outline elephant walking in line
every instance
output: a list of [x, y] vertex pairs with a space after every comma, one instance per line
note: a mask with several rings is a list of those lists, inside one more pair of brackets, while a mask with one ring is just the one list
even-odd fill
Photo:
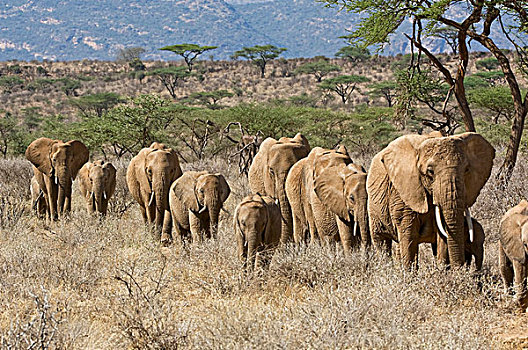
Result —
[[97, 212], [103, 215], [106, 215], [109, 200], [114, 194], [116, 183], [116, 169], [111, 163], [100, 160], [99, 161], [89, 162], [84, 165], [79, 172], [80, 184], [80, 190], [83, 197], [86, 201], [88, 211], [91, 213]]
[[370, 238], [368, 226], [366, 182], [366, 172], [362, 167], [352, 163], [345, 146], [341, 146], [338, 150], [328, 150], [318, 147], [314, 148], [306, 158], [302, 159], [291, 168], [286, 181], [286, 191], [292, 210], [293, 218], [294, 238], [296, 242], [302, 241], [308, 232], [312, 243], [317, 237], [325, 241], [331, 241], [340, 240], [347, 255], [352, 247], [361, 241], [367, 247], [370, 243]]
[[[183, 241], [190, 236], [194, 242], [202, 241], [204, 235], [208, 238], [212, 237], [217, 238], [219, 213], [228, 197], [230, 193], [230, 187], [222, 174], [212, 174], [206, 171], [189, 171], [174, 182], [170, 189], [169, 201], [174, 225], [175, 234], [179, 236]], [[161, 240], [168, 243], [171, 239], [170, 235], [164, 235]]]
[[501, 275], [508, 293], [511, 289], [513, 283], [516, 294], [516, 303], [525, 311], [528, 305], [528, 292], [527, 288], [528, 266], [528, 202], [522, 199], [519, 204], [515, 206], [506, 212], [500, 222], [499, 236], [500, 240], [499, 245], [499, 262]]
[[278, 200], [280, 205], [282, 222], [281, 225], [281, 243], [287, 243], [293, 237], [293, 226], [291, 210], [285, 191], [285, 184], [287, 175], [291, 167], [299, 160], [306, 157], [311, 149], [307, 139], [300, 132], [292, 138], [282, 137], [278, 141], [272, 138], [268, 138], [263, 141], [250, 167], [248, 177], [250, 189], [253, 194], [260, 194], [269, 196]]
[[434, 135], [405, 135], [393, 141], [373, 158], [367, 180], [368, 206], [370, 229], [373, 241], [378, 248], [390, 251], [392, 241], [398, 242], [403, 265], [409, 267], [414, 263], [419, 244], [426, 237], [435, 235], [435, 224], [447, 245], [450, 264], [456, 267], [464, 265], [466, 238], [464, 231], [464, 220], [471, 220], [469, 209], [475, 202], [482, 188], [490, 176], [495, 154], [494, 148], [479, 134], [469, 132], [449, 137], [438, 137]]
[[150, 147], [142, 149], [131, 161], [127, 169], [126, 179], [129, 190], [135, 200], [139, 203], [142, 216], [145, 223], [155, 223], [157, 238], [160, 239], [162, 232], [169, 235], [172, 227], [172, 223], [169, 205], [169, 190], [172, 183], [182, 175], [178, 157], [175, 151], [160, 143], [154, 142]]
[[250, 271], [259, 264], [260, 257], [264, 254], [263, 261], [266, 265], [273, 251], [280, 242], [281, 230], [280, 208], [274, 199], [268, 196], [263, 196], [258, 194], [246, 196], [236, 208], [234, 216], [234, 226], [238, 250], [237, 248], [239, 258], [246, 268]]
[[83, 164], [87, 162], [89, 157], [89, 152], [85, 145], [79, 141], [72, 141], [64, 142], [47, 138], [40, 138], [31, 142], [25, 153], [25, 157], [34, 165], [34, 175], [47, 204], [48, 217], [52, 220], [57, 220], [59, 213], [62, 215], [70, 211], [71, 205], [72, 184]]

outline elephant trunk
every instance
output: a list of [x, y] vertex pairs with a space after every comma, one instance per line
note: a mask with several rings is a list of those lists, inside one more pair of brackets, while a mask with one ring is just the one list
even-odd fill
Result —
[[59, 213], [63, 213], [69, 211], [71, 196], [72, 179], [69, 171], [65, 169], [56, 169], [54, 182], [56, 180], [58, 187], [58, 205], [57, 209]]
[[286, 196], [285, 187], [283, 182], [281, 186], [275, 186], [278, 191], [278, 195], [277, 197], [279, 201], [281, 213], [281, 243], [286, 243], [292, 239], [293, 233], [293, 223], [291, 209], [289, 202]]
[[92, 189], [93, 197], [93, 203], [95, 207], [95, 210], [99, 213], [103, 213], [104, 187], [104, 183], [103, 185], [102, 181], [95, 179], [93, 185]]
[[464, 265], [465, 261], [465, 236], [464, 232], [465, 220], [465, 204], [463, 198], [465, 198], [465, 194], [460, 182], [455, 175], [449, 178], [448, 182], [440, 184], [440, 190], [443, 194], [437, 204], [440, 208], [446, 224], [445, 228], [447, 236], [447, 245], [450, 263], [453, 267], [460, 267]]
[[168, 197], [170, 184], [169, 176], [163, 174], [158, 181], [154, 181], [153, 189], [156, 208], [155, 223], [157, 230], [161, 231], [164, 223], [164, 219], [165, 211], [169, 209], [168, 201]]
[[210, 233], [213, 238], [217, 238], [218, 226], [218, 221], [219, 215], [222, 205], [220, 200], [218, 191], [213, 191], [212, 195], [207, 199], [206, 204], [209, 216], [210, 224]]
[[368, 217], [367, 203], [367, 199], [359, 198], [356, 207], [354, 218], [354, 220], [358, 223], [361, 237], [362, 246], [367, 247], [371, 245]]
[[256, 265], [257, 251], [257, 250], [259, 243], [258, 236], [258, 232], [255, 230], [253, 230], [246, 234], [247, 246], [248, 251], [247, 252], [247, 268], [248, 272], [251, 272]]

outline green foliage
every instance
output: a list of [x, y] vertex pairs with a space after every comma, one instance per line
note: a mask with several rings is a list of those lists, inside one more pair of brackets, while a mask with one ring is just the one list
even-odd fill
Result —
[[261, 78], [264, 78], [265, 72], [265, 68], [268, 62], [269, 61], [278, 57], [282, 52], [287, 51], [287, 48], [279, 48], [273, 45], [267, 44], [269, 45], [258, 45], [251, 47], [244, 47], [240, 50], [236, 51], [231, 57], [235, 59], [242, 57], [251, 61], [260, 69], [261, 73]]
[[396, 96], [396, 91], [399, 85], [396, 81], [382, 81], [382, 82], [370, 84], [368, 87], [370, 90], [369, 95], [376, 97], [383, 97], [387, 101], [388, 107], [392, 107], [394, 100]]
[[295, 69], [294, 74], [313, 74], [318, 82], [321, 82], [323, 78], [327, 75], [332, 72], [336, 72], [342, 70], [339, 66], [328, 63], [327, 60], [321, 59], [313, 62], [309, 62], [302, 65]]
[[1, 76], [0, 79], [0, 88], [2, 88], [4, 93], [8, 94], [12, 92], [14, 88], [20, 86], [24, 84], [24, 80], [17, 76], [9, 75], [7, 76]]
[[55, 80], [60, 86], [61, 91], [62, 91], [68, 96], [77, 96], [77, 91], [82, 86], [80, 81], [76, 79], [68, 78], [61, 78]]
[[204, 106], [204, 107], [212, 109], [219, 109], [224, 107], [218, 104], [219, 101], [225, 98], [233, 97], [235, 93], [225, 90], [216, 90], [207, 92], [205, 91], [192, 93], [189, 97], [187, 102]]
[[27, 84], [26, 85], [26, 89], [30, 91], [44, 91], [56, 84], [56, 79], [46, 78], [40, 78], [32, 81]]
[[185, 80], [193, 75], [189, 70], [182, 66], [171, 66], [169, 67], [158, 68], [148, 72], [147, 75], [152, 76], [156, 76], [160, 80], [167, 90], [171, 96], [175, 99], [176, 97], [176, 89], [180, 82]]
[[498, 60], [494, 57], [488, 57], [483, 59], [476, 61], [476, 68], [480, 70], [485, 69], [489, 71], [494, 70], [496, 70], [499, 66]]
[[366, 48], [350, 45], [348, 45], [339, 49], [336, 53], [335, 56], [339, 58], [343, 58], [355, 63], [365, 61], [370, 58], [370, 51]]
[[496, 125], [502, 115], [508, 120], [510, 120], [514, 112], [514, 106], [510, 90], [508, 87], [502, 86], [497, 86], [495, 87], [483, 87], [478, 89], [470, 90], [468, 93], [468, 100], [472, 106], [475, 106], [492, 112], [494, 115], [492, 119]]
[[370, 80], [364, 76], [354, 75], [344, 75], [324, 80], [323, 82], [318, 85], [321, 90], [326, 90], [335, 92], [336, 94], [340, 96], [344, 105], [348, 101], [352, 92], [356, 89], [357, 85], [361, 83], [367, 82]]
[[188, 71], [191, 72], [193, 68], [194, 61], [197, 57], [203, 53], [217, 48], [217, 46], [201, 46], [194, 44], [184, 43], [186, 44], [180, 44], [162, 47], [160, 50], [169, 51], [181, 56], [185, 61], [188, 67]]
[[82, 96], [78, 98], [71, 98], [69, 101], [72, 105], [78, 108], [84, 115], [88, 115], [90, 113], [94, 113], [98, 116], [101, 117], [104, 112], [113, 107], [117, 104], [125, 101], [126, 100], [116, 93], [110, 92], [103, 92], [94, 94]]

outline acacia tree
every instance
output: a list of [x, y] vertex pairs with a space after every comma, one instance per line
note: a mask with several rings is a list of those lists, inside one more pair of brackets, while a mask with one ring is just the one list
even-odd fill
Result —
[[343, 58], [355, 63], [364, 61], [370, 58], [370, 51], [366, 48], [352, 45], [348, 45], [339, 49], [334, 55], [339, 58]]
[[317, 82], [321, 82], [324, 77], [330, 73], [340, 71], [341, 69], [339, 66], [328, 63], [325, 59], [321, 59], [317, 61], [309, 62], [304, 64], [295, 69], [294, 74], [311, 74], [315, 76]]
[[[317, 0], [331, 7], [335, 7], [363, 15], [363, 19], [348, 37], [351, 41], [363, 47], [374, 45], [381, 47], [389, 42], [389, 36], [395, 33], [405, 21], [410, 20], [413, 24], [411, 33], [405, 34], [410, 41], [412, 52], [416, 48], [420, 54], [426, 55], [434, 66], [440, 71], [450, 88], [446, 100], [454, 94], [467, 131], [475, 131], [472, 113], [467, 100], [464, 81], [469, 61], [468, 43], [470, 40], [479, 43], [496, 58], [504, 75], [512, 96], [514, 107], [514, 113], [510, 138], [504, 162], [499, 170], [498, 177], [505, 185], [511, 177], [516, 161], [526, 116], [528, 112], [528, 93], [522, 94], [518, 79], [519, 72], [512, 66], [512, 57], [507, 55], [490, 35], [492, 24], [497, 24], [516, 51], [521, 72], [528, 73], [528, 35], [528, 9], [526, 1], [504, 0], [471, 0], [467, 1], [451, 0], [393, 0], [389, 1], [379, 0]], [[421, 40], [423, 34], [430, 35], [434, 30], [446, 26], [453, 29], [457, 32], [457, 48], [459, 61], [455, 72], [451, 72]], [[509, 24], [505, 24], [504, 18], [508, 19]], [[418, 69], [415, 65], [412, 69]]]
[[156, 76], [162, 83], [170, 94], [172, 98], [176, 99], [176, 89], [180, 82], [183, 81], [192, 75], [184, 66], [172, 66], [168, 67], [164, 67], [155, 69], [147, 73], [147, 75], [152, 76]]
[[217, 46], [201, 46], [194, 44], [184, 43], [186, 44], [180, 44], [162, 47], [160, 50], [169, 51], [181, 56], [185, 61], [187, 65], [189, 72], [192, 72], [194, 61], [197, 57], [204, 53], [204, 52], [212, 50], [217, 48]]
[[370, 80], [365, 77], [357, 75], [344, 75], [324, 80], [318, 87], [322, 90], [332, 91], [340, 96], [344, 105], [348, 101], [352, 93], [356, 88], [359, 83], [367, 82]]
[[279, 48], [273, 45], [257, 45], [252, 47], [244, 47], [240, 50], [235, 52], [231, 57], [235, 59], [242, 57], [253, 62], [260, 69], [261, 73], [261, 78], [264, 78], [265, 74], [265, 69], [268, 62], [278, 57], [282, 52], [287, 51], [287, 48]]

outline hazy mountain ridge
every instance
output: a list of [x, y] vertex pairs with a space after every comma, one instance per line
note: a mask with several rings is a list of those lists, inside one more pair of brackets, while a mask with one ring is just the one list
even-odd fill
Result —
[[[176, 59], [173, 54], [157, 50], [162, 46], [186, 42], [220, 46], [210, 53], [215, 57], [225, 59], [241, 47], [268, 43], [287, 48], [284, 57], [309, 57], [317, 55], [332, 56], [345, 42], [338, 37], [346, 34], [358, 20], [357, 15], [325, 8], [314, 0], [166, 0], [153, 1], [97, 0], [86, 2], [71, 0], [14, 0], [0, 9], [0, 60], [18, 59], [22, 60], [41, 59], [64, 60], [87, 59], [113, 60], [121, 47], [140, 46], [146, 49], [145, 59]], [[408, 49], [408, 40], [397, 34], [392, 40], [392, 45], [384, 52], [388, 54], [401, 53]], [[445, 51], [445, 43], [437, 39], [431, 46], [437, 51]]]

